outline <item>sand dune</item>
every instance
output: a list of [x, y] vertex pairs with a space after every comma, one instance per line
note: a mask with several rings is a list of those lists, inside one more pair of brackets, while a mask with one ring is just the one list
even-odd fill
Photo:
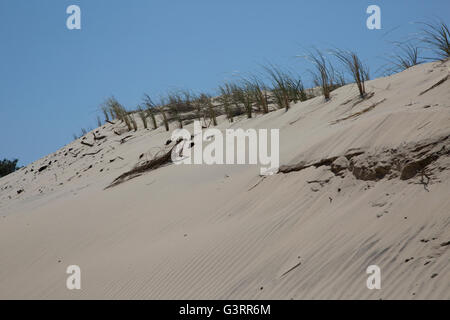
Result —
[[[133, 167], [141, 159], [150, 159], [170, 137], [170, 131], [140, 129], [122, 142], [128, 134], [116, 135], [119, 125], [108, 124], [95, 130], [97, 137], [104, 135], [104, 139], [95, 140], [92, 133], [0, 180], [0, 298], [77, 299], [330, 299], [450, 299], [450, 81], [443, 80], [450, 75], [450, 61], [420, 65], [389, 77], [369, 81], [366, 86], [370, 99], [359, 100], [356, 85], [347, 85], [332, 92], [332, 99], [325, 103], [322, 96], [296, 104], [287, 112], [280, 110], [230, 124], [221, 117], [217, 128], [280, 128], [280, 173], [263, 178], [259, 176], [259, 167], [252, 165], [167, 165], [105, 190], [116, 177]], [[66, 268], [74, 263], [82, 269], [82, 290], [66, 289]], [[369, 290], [366, 286], [366, 267], [377, 264], [381, 269], [382, 290]]]

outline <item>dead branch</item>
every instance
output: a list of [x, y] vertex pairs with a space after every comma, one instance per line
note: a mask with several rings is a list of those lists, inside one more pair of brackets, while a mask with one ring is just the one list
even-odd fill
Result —
[[105, 189], [115, 186], [121, 183], [138, 176], [144, 173], [158, 168], [172, 162], [172, 152], [177, 146], [181, 141], [175, 143], [175, 145], [168, 151], [160, 156], [156, 155], [152, 160], [147, 161], [141, 165], [137, 166], [131, 170], [124, 173], [118, 177], [108, 186]]

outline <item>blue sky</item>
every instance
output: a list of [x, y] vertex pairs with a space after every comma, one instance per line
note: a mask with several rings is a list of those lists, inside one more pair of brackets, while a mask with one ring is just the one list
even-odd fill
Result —
[[[113, 95], [128, 108], [134, 108], [141, 100], [144, 92], [155, 96], [175, 88], [186, 88], [213, 92], [217, 85], [237, 71], [245, 73], [259, 70], [260, 63], [270, 62], [291, 68], [308, 78], [306, 61], [294, 57], [312, 46], [323, 48], [335, 47], [356, 50], [374, 72], [384, 63], [383, 56], [392, 52], [392, 44], [388, 41], [405, 39], [415, 34], [421, 26], [411, 22], [439, 17], [449, 24], [450, 0], [400, 0], [394, 1], [336, 0], [271, 0], [221, 0], [190, 1], [157, 0], [39, 0], [0, 0], [0, 117], [2, 133], [0, 141], [0, 158], [19, 158], [19, 165], [26, 165], [72, 141], [73, 132], [79, 134], [82, 128], [95, 127], [99, 104], [108, 96]], [[367, 30], [366, 25], [366, 8], [371, 4], [380, 5], [382, 15], [382, 30]], [[66, 9], [71, 3], [81, 7], [81, 30], [67, 30], [66, 25]]]

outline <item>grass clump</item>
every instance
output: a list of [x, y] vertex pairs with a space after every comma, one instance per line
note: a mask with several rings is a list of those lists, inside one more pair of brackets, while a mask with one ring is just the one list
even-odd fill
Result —
[[272, 93], [274, 96], [276, 105], [281, 109], [284, 108], [289, 111], [290, 106], [289, 95], [289, 91], [287, 81], [287, 76], [279, 67], [272, 65], [268, 66], [270, 67], [265, 67], [265, 71], [267, 72], [268, 76], [272, 83]]
[[216, 112], [210, 95], [205, 93], [201, 93], [199, 97], [199, 100], [201, 104], [206, 111], [206, 113], [208, 116], [210, 120], [210, 124], [212, 121], [213, 126], [217, 126]]
[[272, 64], [263, 68], [266, 72], [272, 84], [271, 91], [274, 97], [276, 105], [281, 109], [283, 108], [287, 111], [290, 107], [292, 102], [296, 103], [299, 101], [303, 101], [307, 100], [307, 96], [302, 82], [299, 76], [295, 76], [290, 72], [284, 71], [279, 67]]
[[181, 92], [169, 92], [167, 95], [167, 105], [170, 115], [179, 123], [179, 128], [183, 128], [183, 118], [182, 113], [193, 110], [190, 99], [190, 94], [186, 93], [182, 94]]
[[103, 114], [106, 122], [109, 122], [110, 120], [108, 111], [109, 111], [107, 106], [104, 104], [100, 107]]
[[361, 99], [366, 95], [365, 85], [365, 81], [369, 80], [369, 72], [368, 67], [363, 64], [358, 56], [355, 52], [336, 49], [332, 51], [333, 55], [339, 60], [341, 61], [344, 66], [351, 75], [358, 88]]
[[138, 105], [138, 114], [141, 119], [142, 122], [145, 129], [147, 129], [148, 128], [147, 115], [140, 105]]
[[269, 90], [263, 80], [261, 80], [258, 76], [254, 75], [250, 75], [248, 78], [244, 79], [245, 82], [249, 88], [251, 93], [253, 96], [253, 100], [256, 104], [258, 111], [265, 114], [269, 112], [269, 97], [268, 92]]
[[248, 119], [252, 118], [253, 104], [253, 99], [254, 95], [252, 90], [253, 90], [252, 86], [244, 81], [240, 84], [234, 84], [232, 87], [232, 92], [233, 92], [232, 96], [235, 103], [235, 105], [243, 105], [246, 114]]
[[426, 26], [423, 30], [424, 35], [425, 35], [423, 40], [426, 44], [430, 45], [434, 53], [439, 60], [444, 60], [450, 58], [450, 31], [448, 25], [441, 21], [434, 23], [422, 23]]
[[[336, 77], [336, 73], [333, 67], [330, 63], [325, 57], [319, 49], [314, 49], [313, 51], [309, 51], [305, 57], [313, 64], [314, 68], [312, 72], [313, 77], [313, 81], [315, 85], [321, 88], [324, 97], [327, 102], [331, 97], [331, 91], [338, 86], [334, 80]], [[342, 77], [341, 79], [341, 85], [343, 81], [344, 82]]]
[[116, 98], [112, 97], [111, 97], [106, 100], [105, 105], [107, 106], [111, 113], [113, 117], [117, 119], [126, 124], [127, 127], [130, 132], [133, 129], [132, 122], [128, 113], [122, 105], [118, 102]]
[[394, 54], [388, 59], [391, 66], [388, 70], [390, 73], [394, 73], [403, 71], [414, 66], [422, 63], [419, 57], [419, 48], [411, 43], [407, 43], [403, 44], [397, 44], [398, 49], [398, 53]]
[[134, 131], [137, 131], [138, 129], [137, 123], [133, 114], [128, 114], [128, 117]]
[[220, 94], [218, 98], [219, 104], [220, 102], [223, 107], [227, 118], [232, 124], [234, 121], [234, 117], [232, 109], [233, 98], [233, 94], [232, 85], [228, 83], [224, 83], [226, 84], [220, 85], [218, 90]]
[[147, 110], [150, 115], [152, 119], [154, 129], [158, 128], [157, 127], [156, 119], [154, 110], [157, 110], [161, 115], [163, 119], [163, 123], [166, 131], [170, 131], [169, 124], [169, 123], [165, 108], [165, 98], [161, 96], [159, 104], [153, 102], [153, 101], [148, 94], [144, 94], [144, 102], [147, 107]]
[[157, 106], [153, 101], [148, 94], [145, 94], [144, 97], [144, 103], [147, 109], [147, 113], [149, 117], [150, 116], [152, 122], [153, 128], [153, 129], [157, 129], [158, 127], [156, 119], [155, 110], [157, 110], [158, 107]]

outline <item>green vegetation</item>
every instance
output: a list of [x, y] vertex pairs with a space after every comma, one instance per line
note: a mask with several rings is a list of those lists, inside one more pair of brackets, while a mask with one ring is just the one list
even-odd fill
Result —
[[17, 167], [18, 159], [11, 160], [5, 159], [1, 160], [0, 161], [0, 177], [6, 176], [7, 175], [17, 170], [18, 169]]

